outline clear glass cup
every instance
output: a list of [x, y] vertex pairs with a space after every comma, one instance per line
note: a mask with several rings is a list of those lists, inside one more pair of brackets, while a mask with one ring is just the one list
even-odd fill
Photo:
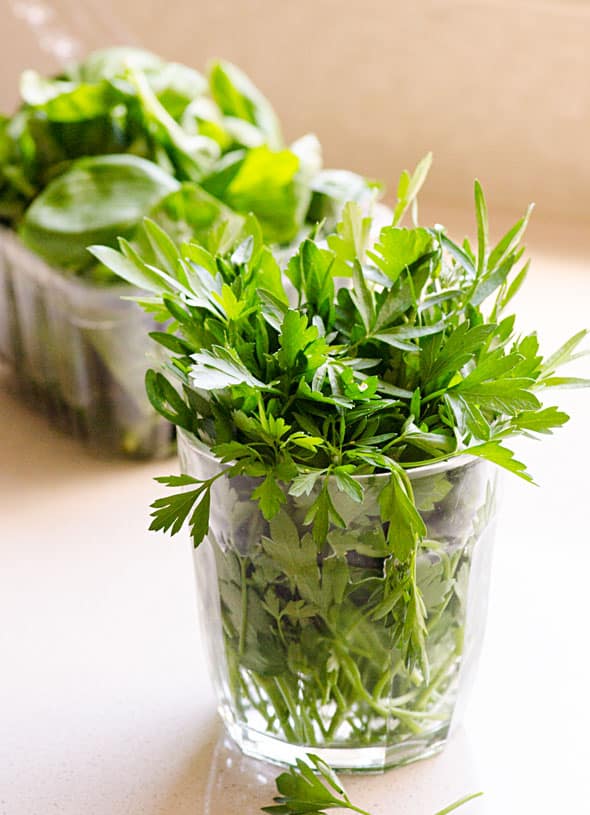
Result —
[[[388, 606], [395, 595], [396, 565], [384, 550], [378, 498], [388, 475], [363, 476], [365, 494], [361, 504], [334, 488], [330, 495], [346, 527], [331, 526], [324, 546], [314, 545], [304, 518], [313, 496], [287, 497], [278, 522], [267, 523], [250, 495], [261, 479], [220, 477], [213, 486], [209, 534], [194, 554], [200, 616], [221, 716], [229, 732], [245, 753], [277, 763], [291, 764], [308, 752], [315, 752], [335, 768], [356, 771], [377, 771], [431, 755], [442, 749], [465, 698], [479, 654], [485, 625], [496, 497], [497, 468], [480, 459], [466, 456], [409, 471], [417, 505], [428, 529], [417, 559], [417, 578], [426, 608], [426, 647], [430, 669], [429, 676], [418, 666], [409, 671], [402, 660]], [[179, 432], [180, 471], [203, 479], [218, 472], [220, 465], [194, 436]]]

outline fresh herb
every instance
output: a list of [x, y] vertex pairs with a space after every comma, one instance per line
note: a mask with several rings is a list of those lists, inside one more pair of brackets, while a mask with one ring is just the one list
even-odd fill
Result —
[[[17, 230], [26, 245], [53, 265], [103, 281], [105, 268], [96, 268], [85, 249], [90, 242], [115, 246], [117, 236], [132, 238], [140, 220], [156, 207], [167, 209], [167, 227], [182, 236], [185, 223], [173, 221], [176, 207], [164, 198], [183, 183], [195, 217], [207, 221], [210, 200], [234, 213], [255, 213], [267, 241], [285, 245], [292, 241], [310, 218], [313, 223], [319, 207], [339, 213], [343, 202], [341, 189], [331, 194], [321, 170], [321, 149], [316, 137], [307, 136], [288, 147], [284, 144], [278, 120], [269, 102], [238, 68], [224, 61], [212, 62], [207, 78], [187, 66], [165, 62], [156, 56], [136, 49], [117, 48], [96, 52], [51, 80], [27, 70], [21, 80], [22, 107], [10, 118], [0, 118], [0, 221]], [[350, 172], [347, 186], [356, 185], [355, 197], [368, 203], [374, 187]]]
[[[12, 117], [0, 117], [0, 310], [6, 312], [7, 329], [1, 343], [0, 354], [11, 361], [25, 391], [33, 391], [36, 404], [44, 403], [48, 412], [64, 417], [64, 424], [84, 437], [97, 438], [99, 449], [139, 456], [168, 454], [173, 431], [153, 415], [143, 389], [145, 325], [166, 321], [170, 314], [155, 303], [148, 318], [120, 301], [122, 281], [116, 270], [95, 261], [86, 248], [94, 242], [116, 248], [118, 236], [128, 241], [126, 250], [161, 268], [170, 259], [170, 245], [162, 252], [153, 236], [159, 225], [176, 241], [196, 240], [214, 255], [226, 251], [251, 211], [257, 216], [266, 240], [273, 242], [275, 254], [289, 257], [291, 241], [312, 229], [320, 208], [334, 227], [346, 198], [355, 196], [368, 210], [378, 189], [354, 173], [322, 170], [321, 145], [311, 134], [285, 145], [277, 118], [268, 100], [238, 68], [224, 61], [213, 61], [206, 75], [138, 49], [112, 48], [92, 54], [57, 77], [47, 78], [28, 70], [21, 78], [21, 106]], [[55, 269], [46, 270], [22, 247], [22, 243]], [[332, 174], [346, 176], [346, 183], [330, 187]], [[145, 215], [153, 222], [151, 231], [138, 228]], [[61, 283], [57, 275], [82, 278]]]
[[[568, 415], [542, 403], [555, 385], [584, 385], [587, 381], [563, 377], [558, 369], [575, 357], [587, 332], [579, 332], [551, 357], [543, 358], [536, 335], [520, 335], [506, 310], [528, 270], [520, 243], [528, 214], [494, 246], [489, 245], [486, 208], [481, 188], [475, 184], [478, 246], [454, 242], [442, 227], [400, 227], [404, 212], [411, 211], [426, 168], [423, 162], [412, 176], [402, 176], [393, 223], [371, 239], [371, 221], [356, 202], [348, 202], [335, 232], [325, 239], [321, 226], [301, 244], [281, 270], [253, 217], [214, 250], [192, 241], [177, 247], [168, 235], [146, 222], [151, 251], [141, 254], [122, 240], [120, 251], [97, 247], [92, 251], [101, 262], [149, 293], [141, 302], [169, 317], [168, 330], [151, 335], [168, 357], [161, 371], [148, 374], [147, 391], [154, 408], [189, 435], [180, 450], [201, 444], [213, 456], [207, 466], [191, 463], [189, 491], [155, 502], [152, 527], [177, 532], [188, 518], [196, 547], [209, 532], [219, 584], [228, 692], [240, 723], [301, 745], [382, 748], [384, 765], [405, 759], [444, 742], [452, 714], [464, 652], [467, 591], [474, 555], [485, 545], [494, 513], [494, 463], [529, 481], [531, 476], [507, 444], [517, 434], [538, 437], [566, 423]], [[470, 614], [483, 613], [483, 593], [470, 600]], [[213, 523], [207, 520], [211, 507], [224, 507]]]
[[[367, 811], [355, 805], [351, 802], [338, 777], [329, 766], [315, 754], [307, 753], [307, 762], [298, 759], [296, 765], [276, 778], [277, 791], [281, 794], [275, 798], [276, 805], [261, 808], [263, 812], [279, 815], [325, 815], [325, 811], [332, 808], [344, 809], [364, 815], [371, 815]], [[447, 815], [461, 806], [484, 794], [480, 792], [463, 797], [435, 814], [437, 815]]]
[[[157, 409], [210, 445], [225, 460], [240, 458], [239, 472], [258, 476], [261, 465], [271, 473], [280, 468], [286, 483], [320, 473], [324, 477], [340, 475], [340, 488], [346, 491], [347, 476], [386, 469], [393, 473], [390, 489], [398, 496], [385, 504], [401, 505], [401, 496], [411, 493], [403, 471], [467, 452], [496, 462], [529, 481], [531, 477], [505, 446], [506, 439], [522, 433], [548, 433], [568, 420], [556, 407], [543, 408], [539, 398], [556, 386], [586, 386], [588, 381], [556, 375], [558, 368], [575, 358], [587, 331], [578, 332], [547, 360], [541, 356], [536, 335], [518, 336], [514, 317], [503, 315], [529, 265], [519, 265], [524, 249], [519, 247], [524, 220], [492, 248], [488, 246], [484, 196], [477, 183], [478, 245], [475, 254], [466, 240], [460, 247], [441, 229], [384, 227], [372, 248], [366, 247], [371, 220], [354, 203], [348, 204], [328, 249], [307, 237], [287, 264], [288, 296], [284, 277], [255, 219], [249, 218], [226, 248], [216, 254], [195, 243], [177, 244], [148, 220], [143, 227], [153, 250], [142, 255], [121, 240], [121, 251], [93, 246], [93, 255], [133, 284], [153, 293], [172, 322], [167, 333], [155, 333], [154, 340], [177, 353], [164, 374], [148, 378], [148, 392]], [[162, 407], [172, 397], [177, 409]]]
[[[80, 268], [88, 264], [87, 246], [98, 241], [110, 242], [113, 235], [131, 238], [138, 222], [164, 196], [178, 189], [179, 185], [170, 175], [151, 162], [132, 155], [111, 155], [78, 160], [70, 170], [57, 177], [29, 207], [19, 235], [26, 245], [49, 262], [62, 268]], [[55, 217], [58, 211], [62, 217]]]

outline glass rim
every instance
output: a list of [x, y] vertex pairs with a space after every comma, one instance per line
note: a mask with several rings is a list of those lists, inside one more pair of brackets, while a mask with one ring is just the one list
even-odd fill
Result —
[[[471, 463], [478, 461], [485, 463], [480, 457], [465, 453], [461, 453], [429, 464], [421, 464], [408, 468], [403, 468], [405, 474], [413, 481], [464, 467]], [[181, 427], [177, 427], [177, 438], [210, 461], [222, 466], [222, 462], [214, 456], [210, 449], [192, 433]], [[387, 471], [367, 474], [351, 476], [358, 480], [379, 477], [388, 477]]]

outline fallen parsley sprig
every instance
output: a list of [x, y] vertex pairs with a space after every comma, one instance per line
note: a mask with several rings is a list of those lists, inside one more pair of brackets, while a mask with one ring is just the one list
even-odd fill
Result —
[[[261, 808], [264, 812], [276, 815], [325, 815], [325, 811], [333, 808], [344, 809], [364, 815], [371, 815], [367, 811], [353, 804], [350, 800], [338, 777], [326, 762], [313, 753], [307, 753], [308, 763], [298, 758], [296, 765], [277, 777], [276, 784], [279, 795], [274, 798], [276, 804]], [[465, 796], [436, 813], [436, 815], [447, 815], [464, 804], [484, 794], [479, 792]]]

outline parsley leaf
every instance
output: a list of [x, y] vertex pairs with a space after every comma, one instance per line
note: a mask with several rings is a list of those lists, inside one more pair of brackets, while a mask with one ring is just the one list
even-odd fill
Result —
[[284, 504], [286, 499], [284, 493], [277, 483], [275, 474], [271, 472], [267, 474], [262, 482], [252, 493], [252, 498], [258, 501], [262, 513], [267, 520], [272, 519], [279, 511], [282, 504]]
[[387, 227], [382, 230], [374, 251], [368, 253], [369, 257], [391, 282], [395, 283], [403, 271], [420, 259], [431, 252], [433, 243], [433, 238], [429, 231], [423, 228], [407, 229], [396, 227]]
[[[297, 758], [296, 765], [276, 778], [276, 784], [279, 795], [274, 798], [276, 804], [262, 808], [263, 812], [279, 815], [325, 815], [325, 810], [333, 808], [344, 809], [365, 815], [371, 814], [352, 803], [338, 777], [326, 762], [313, 753], [308, 753], [305, 761]], [[439, 811], [435, 815], [447, 815], [470, 801], [482, 795], [482, 792], [468, 795]]]
[[[194, 546], [198, 546], [208, 532], [210, 504], [210, 482], [203, 482], [201, 486], [197, 489], [158, 499], [151, 505], [154, 510], [152, 514], [153, 519], [149, 528], [154, 531], [162, 530], [169, 531], [173, 535], [179, 532], [194, 507], [189, 523]], [[170, 487], [192, 482], [186, 481], [187, 476], [181, 476], [181, 480], [168, 477], [167, 482]]]
[[305, 364], [305, 348], [318, 337], [317, 327], [308, 325], [308, 320], [305, 315], [290, 309], [285, 314], [278, 339], [281, 349], [277, 356], [280, 365], [286, 370], [294, 367], [299, 354], [301, 353]]
[[254, 377], [232, 349], [225, 349], [219, 346], [213, 345], [210, 351], [201, 351], [193, 355], [194, 362], [189, 369], [188, 375], [192, 385], [196, 388], [207, 390], [217, 390], [236, 385], [246, 385], [253, 388], [265, 388], [264, 383]]

